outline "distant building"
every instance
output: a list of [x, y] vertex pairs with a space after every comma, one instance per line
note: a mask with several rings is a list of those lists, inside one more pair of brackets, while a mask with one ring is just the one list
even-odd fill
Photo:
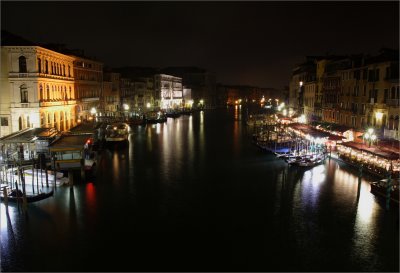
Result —
[[161, 73], [176, 76], [182, 78], [182, 84], [186, 87], [191, 89], [191, 95], [194, 102], [194, 106], [198, 107], [201, 103], [205, 108], [213, 108], [217, 106], [217, 97], [216, 82], [216, 78], [215, 74], [204, 69], [195, 67], [170, 67], [161, 69]]
[[70, 55], [74, 58], [73, 67], [75, 78], [75, 83], [76, 97], [78, 102], [77, 113], [80, 120], [87, 120], [95, 117], [93, 115], [103, 115], [105, 111], [104, 107], [103, 84], [103, 63], [86, 58], [73, 55]]
[[183, 93], [182, 78], [176, 77], [170, 75], [162, 74], [156, 74], [155, 77], [155, 81], [156, 99], [159, 99], [160, 103], [160, 108], [163, 109], [179, 108], [182, 107]]
[[120, 99], [120, 74], [118, 73], [108, 72], [104, 72], [103, 77], [103, 94], [104, 108], [104, 112], [106, 116], [119, 116], [121, 110]]

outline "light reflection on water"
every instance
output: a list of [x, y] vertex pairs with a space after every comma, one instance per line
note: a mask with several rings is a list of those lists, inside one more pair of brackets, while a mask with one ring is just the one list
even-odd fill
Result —
[[[385, 258], [398, 252], [388, 240], [399, 237], [387, 223], [388, 215], [374, 196], [369, 191], [369, 181], [374, 180], [366, 176], [361, 181], [359, 198], [357, 171], [345, 168], [333, 160], [307, 170], [289, 167], [283, 161], [261, 151], [250, 143], [251, 132], [242, 121], [242, 111], [238, 106], [226, 115], [217, 116], [212, 112], [201, 112], [175, 119], [168, 118], [166, 123], [132, 128], [128, 149], [108, 150], [103, 153], [98, 181], [74, 186], [72, 190], [68, 188], [59, 188], [55, 197], [33, 205], [37, 210], [30, 210], [30, 227], [21, 222], [21, 214], [11, 204], [9, 221], [1, 204], [1, 244], [3, 253], [14, 249], [9, 226], [13, 226], [16, 235], [21, 233], [16, 226], [30, 229], [30, 243], [39, 249], [52, 244], [55, 237], [62, 247], [58, 248], [60, 257], [66, 257], [75, 251], [81, 253], [74, 256], [78, 263], [94, 265], [91, 269], [95, 271], [111, 267], [116, 271], [198, 271], [194, 257], [200, 257], [209, 267], [199, 271], [213, 270], [209, 259], [220, 266], [217, 271], [231, 271], [239, 264], [238, 271], [328, 271], [336, 266], [344, 271], [356, 271], [397, 269], [390, 263], [397, 257]], [[188, 267], [148, 267], [151, 261], [156, 260], [172, 265], [177, 257]], [[35, 261], [42, 255], [33, 253], [28, 267], [22, 272], [42, 268]], [[63, 271], [61, 259], [47, 262], [57, 271]], [[121, 241], [131, 247], [128, 254], [119, 250]], [[35, 230], [46, 230], [47, 243], [42, 243], [43, 236]], [[81, 267], [71, 267], [70, 271], [80, 271]], [[14, 236], [20, 240], [24, 240], [23, 236]], [[384, 240], [385, 246], [377, 246]], [[286, 264], [289, 252], [290, 258]]]

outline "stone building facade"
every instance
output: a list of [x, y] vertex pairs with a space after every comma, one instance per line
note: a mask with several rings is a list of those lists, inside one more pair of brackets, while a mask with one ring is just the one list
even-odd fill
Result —
[[1, 53], [2, 57], [1, 62], [1, 92], [0, 115], [1, 116], [0, 137], [19, 130], [31, 127], [53, 127], [61, 131], [67, 130], [76, 124], [76, 102], [73, 63], [75, 58], [38, 46], [1, 46]]

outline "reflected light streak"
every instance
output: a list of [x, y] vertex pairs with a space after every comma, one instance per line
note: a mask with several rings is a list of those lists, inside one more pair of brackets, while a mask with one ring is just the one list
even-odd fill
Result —
[[162, 124], [158, 123], [156, 125], [156, 134], [160, 134], [161, 130], [161, 125]]
[[91, 209], [95, 208], [96, 198], [96, 190], [93, 183], [91, 182], [89, 182], [86, 186], [86, 201], [89, 206]]
[[320, 189], [322, 182], [324, 182], [326, 178], [325, 170], [325, 166], [323, 165], [319, 165], [310, 170], [305, 172], [303, 177], [302, 180], [303, 185], [302, 190], [302, 198], [306, 203], [311, 204], [313, 208], [314, 207], [319, 196]]

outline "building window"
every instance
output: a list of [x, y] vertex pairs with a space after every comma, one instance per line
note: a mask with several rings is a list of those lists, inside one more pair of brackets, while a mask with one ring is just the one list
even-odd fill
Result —
[[49, 61], [45, 60], [45, 73], [48, 74], [48, 62]]
[[48, 84], [46, 87], [46, 99], [49, 100], [50, 100], [50, 90]]
[[63, 76], [66, 76], [65, 71], [65, 65], [63, 63], [62, 73], [63, 71]]
[[41, 60], [42, 59], [38, 58], [38, 73], [41, 73], [42, 70], [41, 69], [42, 63], [41, 65]]
[[68, 64], [68, 77], [71, 77], [70, 70], [70, 66]]
[[22, 73], [27, 73], [26, 58], [24, 56], [20, 56], [19, 59], [19, 72]]
[[28, 91], [25, 85], [22, 85], [20, 88], [21, 103], [28, 103]]
[[8, 118], [6, 117], [1, 117], [0, 120], [0, 125], [3, 126], [8, 126]]
[[43, 87], [41, 83], [39, 86], [39, 96], [40, 96], [39, 100], [42, 101], [43, 101], [44, 98]]

